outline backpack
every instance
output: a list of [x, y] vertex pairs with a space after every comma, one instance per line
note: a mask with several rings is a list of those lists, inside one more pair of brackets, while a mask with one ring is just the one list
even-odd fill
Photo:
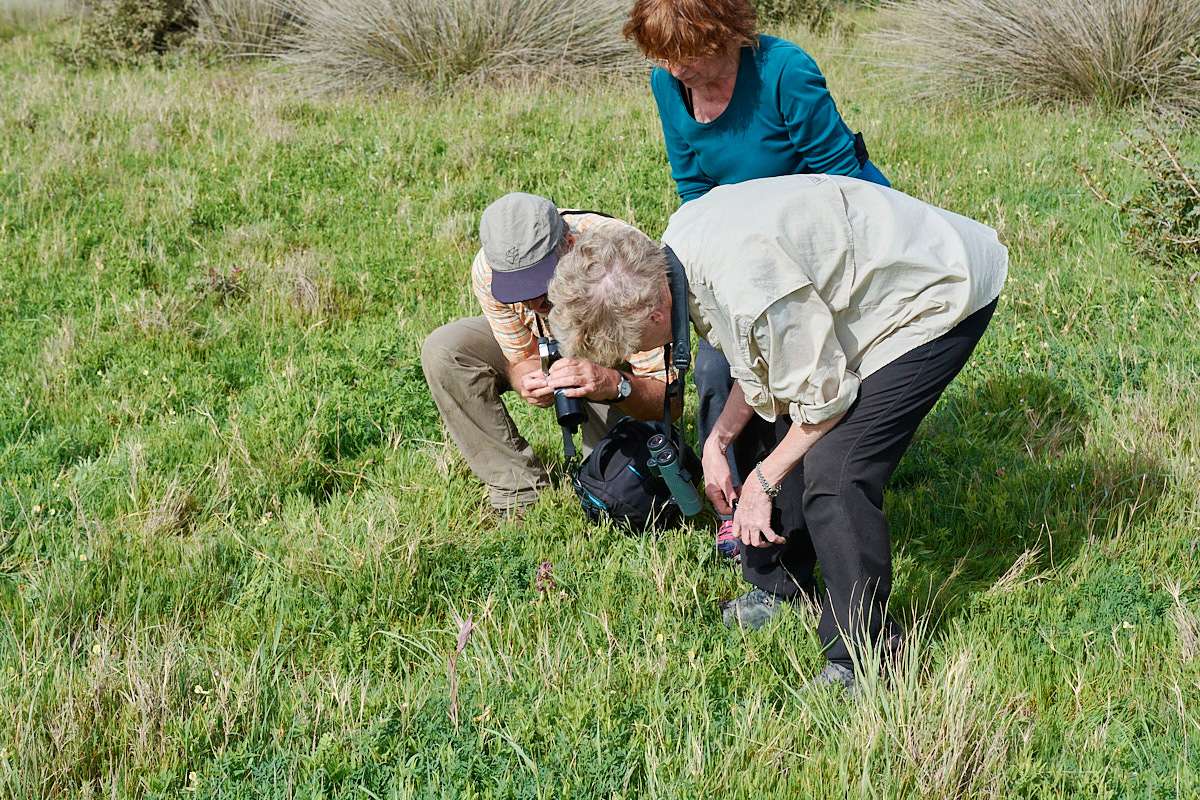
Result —
[[572, 486], [589, 520], [596, 522], [607, 519], [631, 532], [675, 527], [683, 516], [666, 483], [649, 464], [652, 456], [646, 443], [657, 434], [663, 433], [672, 438], [680, 453], [685, 480], [692, 481], [701, 474], [700, 462], [693, 450], [682, 443], [678, 433], [658, 421], [651, 422], [624, 417], [614, 425], [572, 475]]

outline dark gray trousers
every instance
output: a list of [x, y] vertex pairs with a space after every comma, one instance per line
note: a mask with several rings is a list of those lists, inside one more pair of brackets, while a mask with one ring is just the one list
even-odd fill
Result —
[[[863, 380], [858, 397], [839, 424], [821, 438], [783, 482], [772, 520], [773, 529], [789, 539], [785, 544], [761, 548], [742, 546], [743, 577], [752, 585], [787, 598], [804, 593], [820, 598], [821, 616], [817, 629], [829, 660], [851, 667], [850, 648], [882, 640], [885, 650], [899, 647], [901, 631], [886, 612], [892, 581], [890, 531], [883, 510], [884, 489], [921, 422], [969, 358], [997, 307], [994, 301], [939, 338], [913, 350]], [[791, 422], [785, 418], [775, 422], [776, 442], [785, 437]], [[825, 589], [818, 595], [813, 569], [819, 564]]]

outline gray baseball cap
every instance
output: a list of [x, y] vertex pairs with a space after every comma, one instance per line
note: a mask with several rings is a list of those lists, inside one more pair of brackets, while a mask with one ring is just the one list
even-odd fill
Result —
[[492, 271], [491, 291], [497, 301], [510, 304], [530, 300], [545, 294], [557, 264], [557, 248], [567, 232], [567, 227], [553, 202], [540, 196], [515, 192], [503, 196], [485, 208], [480, 221], [480, 233], [484, 254]]

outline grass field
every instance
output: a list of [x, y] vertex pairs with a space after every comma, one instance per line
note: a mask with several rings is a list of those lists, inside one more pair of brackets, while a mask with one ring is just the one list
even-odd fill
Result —
[[[164, 70], [67, 72], [52, 60], [48, 36], [18, 34], [0, 44], [0, 792], [6, 797], [390, 798], [1195, 797], [1200, 790], [1200, 333], [1200, 283], [1132, 258], [1112, 213], [1086, 190], [1075, 168], [1085, 163], [1119, 195], [1138, 177], [1111, 149], [1132, 118], [1093, 111], [919, 104], [869, 58], [870, 41], [801, 40], [820, 60], [848, 121], [866, 132], [876, 161], [902, 190], [996, 226], [1011, 249], [1011, 277], [998, 314], [976, 357], [928, 420], [887, 495], [896, 559], [895, 612], [914, 628], [908, 668], [889, 687], [870, 679], [859, 702], [795, 691], [822, 663], [812, 615], [796, 611], [758, 634], [725, 630], [715, 603], [741, 591], [737, 572], [714, 558], [705, 524], [644, 540], [589, 526], [563, 488], [544, 498], [521, 524], [495, 522], [482, 490], [444, 439], [417, 366], [421, 338], [441, 322], [475, 312], [467, 280], [479, 211], [498, 194], [519, 189], [619, 215], [658, 235], [675, 204], [649, 91], [641, 82], [467, 90], [449, 96], [303, 97], [265, 65], [183, 62]], [[548, 460], [557, 458], [558, 437], [548, 413], [514, 407], [518, 423]], [[467, 618], [473, 625], [460, 656], [450, 659]], [[546, 560], [553, 580], [534, 580]]]

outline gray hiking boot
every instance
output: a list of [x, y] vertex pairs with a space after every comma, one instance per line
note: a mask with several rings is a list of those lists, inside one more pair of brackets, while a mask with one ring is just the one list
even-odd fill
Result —
[[832, 662], [827, 662], [819, 674], [808, 682], [805, 688], [819, 690], [829, 687], [842, 687], [849, 696], [854, 696], [857, 691], [856, 679], [852, 670], [842, 665]]
[[762, 627], [786, 606], [791, 605], [792, 601], [757, 588], [747, 593], [723, 604], [721, 608], [723, 621], [727, 627], [740, 627], [746, 630], [755, 630]]

